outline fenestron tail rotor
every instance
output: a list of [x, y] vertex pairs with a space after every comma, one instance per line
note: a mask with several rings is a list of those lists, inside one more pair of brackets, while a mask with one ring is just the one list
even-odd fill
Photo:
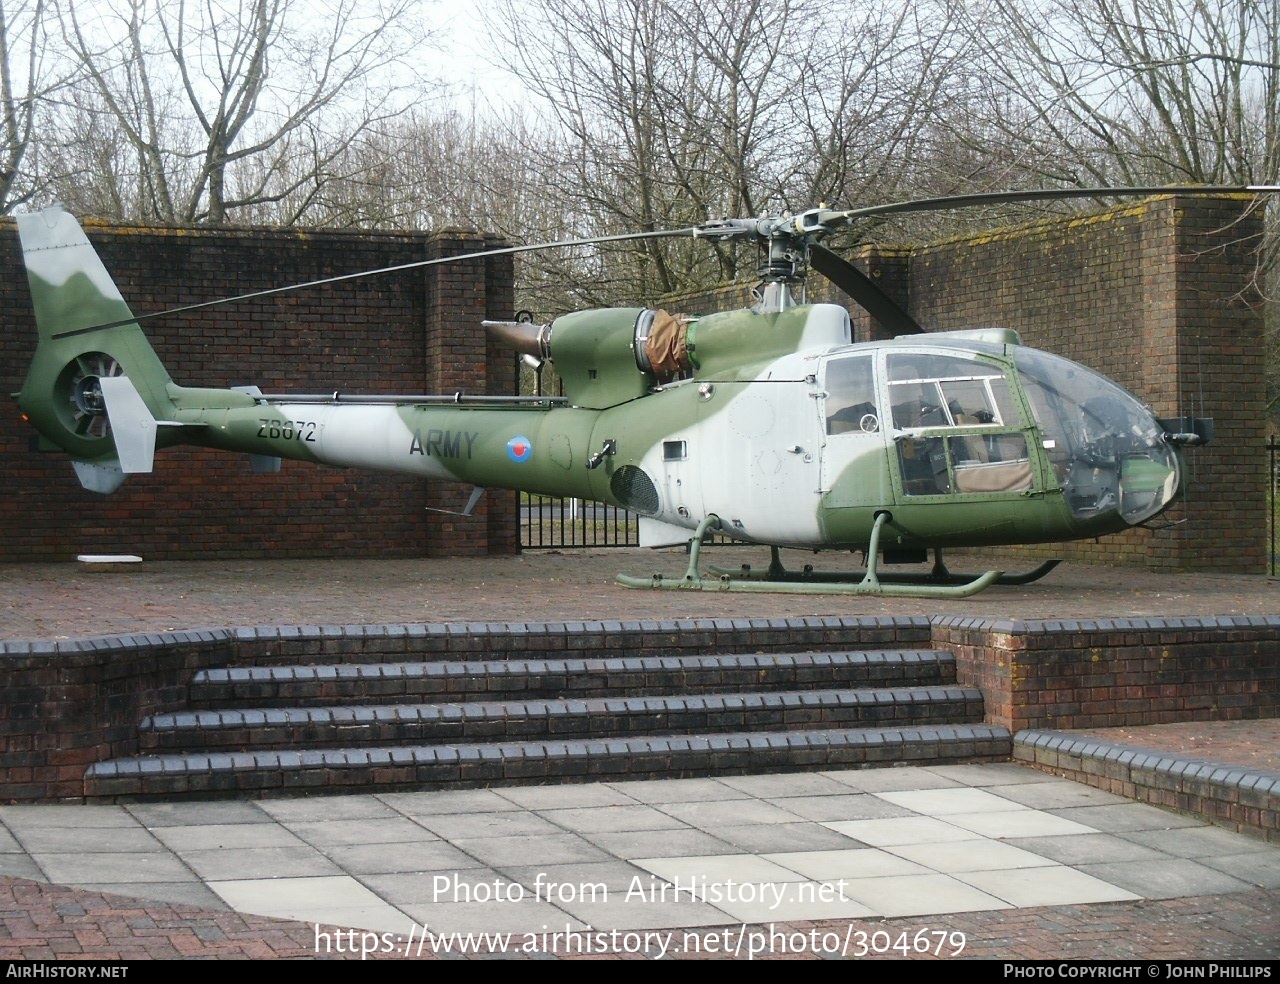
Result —
[[86, 352], [76, 356], [63, 371], [63, 381], [59, 386], [64, 390], [72, 428], [77, 435], [89, 438], [103, 439], [109, 437], [111, 430], [100, 380], [124, 375], [124, 369], [120, 362], [110, 355], [100, 352]]

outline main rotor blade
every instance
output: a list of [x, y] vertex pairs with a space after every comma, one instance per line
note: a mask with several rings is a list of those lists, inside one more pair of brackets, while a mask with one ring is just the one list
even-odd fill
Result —
[[634, 233], [498, 248], [406, 263], [246, 293], [138, 315], [133, 317], [53, 334], [51, 338], [58, 339], [131, 324], [162, 317], [176, 315], [242, 301], [264, 298], [320, 286], [421, 268], [497, 256], [554, 248], [636, 240], [693, 236], [695, 231], [692, 227], [684, 229]]
[[964, 208], [978, 205], [1040, 200], [1146, 196], [1188, 194], [1202, 195], [1223, 194], [1267, 194], [1280, 192], [1280, 186], [1272, 185], [1228, 186], [1194, 185], [1169, 185], [1165, 186], [1140, 186], [1109, 188], [1071, 188], [992, 192], [923, 199], [858, 208], [829, 213], [831, 220], [841, 219], [848, 221], [857, 218], [896, 213], [932, 211]]
[[915, 334], [925, 332], [920, 325], [870, 278], [837, 254], [816, 242], [809, 247], [810, 266], [829, 279], [885, 327], [899, 334]]

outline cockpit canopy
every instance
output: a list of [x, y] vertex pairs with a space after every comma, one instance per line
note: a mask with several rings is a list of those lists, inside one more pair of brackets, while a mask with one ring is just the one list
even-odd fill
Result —
[[1179, 486], [1179, 463], [1175, 448], [1165, 441], [1163, 431], [1149, 411], [1133, 396], [1103, 376], [1068, 360], [1035, 349], [1013, 349], [1015, 361], [1046, 452], [1073, 512], [1082, 519], [1115, 507], [1128, 524], [1138, 524], [1154, 516], [1173, 501]]
[[[1137, 399], [1101, 375], [1063, 358], [1015, 344], [1000, 346], [971, 341], [972, 351], [942, 352], [914, 339], [912, 344], [833, 357], [826, 366], [826, 434], [891, 431], [903, 495], [910, 497], [1032, 491], [1036, 485], [1034, 459], [1039, 455], [1045, 488], [1059, 487], [1074, 516], [1082, 521], [1117, 512], [1129, 526], [1146, 521], [1172, 503], [1179, 486], [1179, 459], [1162, 426]], [[1011, 357], [1017, 374], [1008, 370]]]

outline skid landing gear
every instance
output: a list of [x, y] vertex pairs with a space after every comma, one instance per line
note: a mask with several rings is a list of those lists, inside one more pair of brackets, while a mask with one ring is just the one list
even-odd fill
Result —
[[[719, 518], [714, 515], [707, 516], [698, 526], [691, 541], [689, 565], [682, 579], [655, 574], [647, 578], [619, 575], [617, 581], [627, 587], [672, 590], [743, 591], [785, 593], [865, 595], [887, 597], [965, 598], [1001, 580], [1002, 571], [990, 571], [969, 580], [958, 580], [945, 569], [939, 554], [933, 575], [908, 580], [878, 575], [880, 530], [891, 516], [887, 511], [876, 515], [867, 552], [867, 571], [861, 576], [831, 572], [815, 577], [813, 572], [793, 573], [783, 569], [777, 548], [773, 548], [771, 565], [765, 574], [753, 573], [748, 567], [733, 573], [721, 570], [705, 580], [699, 572], [700, 548], [706, 535], [719, 527]], [[1049, 571], [1058, 561], [1054, 561], [1031, 573], [1038, 577]]]
[[[767, 570], [757, 570], [746, 564], [733, 570], [711, 566], [710, 571], [717, 576], [727, 574], [737, 578], [760, 581], [765, 580], [797, 582], [833, 583], [848, 582], [862, 576], [855, 572], [816, 569], [808, 565], [799, 570], [786, 569], [781, 562], [779, 548], [771, 547], [771, 562]], [[949, 586], [970, 584], [981, 575], [952, 573], [943, 561], [941, 550], [935, 549], [935, 562], [930, 573], [900, 572], [879, 575], [879, 580], [895, 583]], [[1061, 563], [1062, 559], [1051, 559], [1030, 571], [1020, 574], [1001, 573], [994, 583], [1003, 586], [1013, 586], [1030, 584], [1044, 577]]]

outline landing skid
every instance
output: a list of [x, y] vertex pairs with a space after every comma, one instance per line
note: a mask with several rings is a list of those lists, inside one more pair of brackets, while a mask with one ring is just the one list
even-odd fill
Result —
[[[782, 567], [777, 549], [773, 548], [773, 560], [767, 573], [754, 574], [748, 569], [734, 573], [719, 571], [712, 578], [704, 579], [699, 572], [700, 549], [705, 535], [719, 527], [719, 518], [714, 515], [706, 517], [698, 526], [690, 543], [690, 562], [682, 578], [654, 574], [647, 578], [618, 574], [617, 581], [626, 587], [673, 590], [729, 591], [816, 594], [843, 594], [888, 597], [921, 597], [943, 599], [968, 597], [1000, 581], [1003, 572], [991, 571], [970, 580], [958, 582], [938, 560], [934, 574], [941, 572], [942, 581], [927, 577], [907, 581], [897, 578], [881, 578], [878, 573], [880, 531], [890, 515], [885, 511], [876, 516], [867, 551], [867, 569], [859, 581], [856, 574], [834, 575], [827, 579], [788, 572]], [[1039, 577], [1056, 565], [1055, 561], [1031, 573]]]
[[[772, 559], [768, 569], [753, 569], [749, 564], [733, 569], [710, 566], [709, 571], [716, 576], [727, 575], [741, 579], [763, 581], [834, 583], [849, 582], [862, 577], [862, 572], [851, 571], [819, 570], [807, 565], [800, 570], [789, 570], [782, 565], [778, 548], [771, 547]], [[939, 551], [935, 551], [937, 558], [932, 571], [928, 573], [905, 572], [879, 573], [879, 580], [896, 584], [963, 585], [976, 580], [980, 575], [952, 573], [943, 562]], [[1046, 561], [1032, 570], [1022, 574], [1001, 573], [994, 583], [1003, 586], [1012, 586], [1030, 584], [1044, 577], [1062, 562], [1060, 558]]]

